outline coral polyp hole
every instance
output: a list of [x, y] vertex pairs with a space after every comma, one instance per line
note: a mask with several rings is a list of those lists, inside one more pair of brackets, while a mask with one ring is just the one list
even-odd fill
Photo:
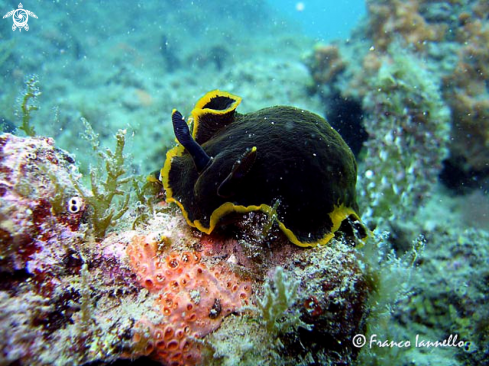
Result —
[[[172, 337], [173, 339], [174, 331], [172, 327], [167, 327], [165, 331], [164, 338], [167, 340], [171, 339]], [[169, 344], [168, 345], [169, 347]]]
[[152, 288], [154, 284], [152, 280], [148, 278], [148, 279], [145, 280], [145, 286], [149, 288]]
[[179, 286], [178, 282], [177, 281], [173, 281], [170, 283], [170, 287], [175, 291], [178, 290]]
[[197, 317], [196, 314], [190, 314], [188, 318], [189, 321], [191, 322], [195, 321]]
[[169, 316], [171, 314], [171, 310], [170, 309], [165, 307], [163, 310], [164, 315]]
[[168, 266], [173, 269], [174, 269], [178, 268], [179, 264], [178, 260], [175, 258], [173, 258], [168, 261]]
[[240, 296], [241, 299], [246, 299], [247, 297], [248, 296], [244, 293], [241, 293]]
[[156, 348], [162, 350], [160, 349], [164, 349], [166, 345], [164, 341], [163, 340], [159, 340], [158, 342], [157, 340], [156, 347]]
[[153, 352], [154, 350], [154, 345], [150, 342], [149, 342], [146, 347], [146, 352], [149, 354]]
[[189, 334], [190, 331], [190, 327], [187, 326], [184, 328], [184, 332], [185, 334]]
[[182, 286], [185, 286], [187, 283], [188, 282], [184, 279], [183, 278], [180, 282]]
[[249, 292], [250, 291], [250, 287], [247, 285], [246, 285], [242, 288], [246, 291]]
[[159, 350], [157, 353], [157, 354], [161, 359], [165, 359], [168, 358], [169, 354], [168, 352], [163, 350]]
[[200, 274], [199, 275], [203, 273], [203, 269], [199, 267], [200, 268], [197, 268], [196, 272], [198, 273], [196, 274]]
[[190, 344], [189, 342], [185, 342], [183, 345], [182, 349], [185, 353], [186, 352], [190, 349]]
[[177, 350], [179, 345], [177, 341], [175, 340], [172, 341], [167, 344], [167, 349], [171, 351], [173, 351]]
[[226, 285], [227, 288], [231, 288], [232, 285], [231, 282], [227, 282]]
[[160, 283], [165, 281], [165, 277], [161, 274], [157, 274], [156, 277], [157, 281], [160, 282]]
[[236, 284], [232, 287], [232, 291], [237, 291], [238, 287]]
[[163, 338], [163, 334], [162, 330], [158, 329], [157, 329], [154, 334], [154, 338], [157, 340], [161, 339]]
[[175, 353], [171, 358], [172, 361], [178, 361], [182, 358], [182, 354], [180, 353]]
[[175, 335], [177, 337], [175, 338], [182, 339], [184, 335], [184, 332], [181, 330], [178, 330]]
[[193, 309], [193, 305], [191, 304], [187, 304], [187, 311], [191, 311]]

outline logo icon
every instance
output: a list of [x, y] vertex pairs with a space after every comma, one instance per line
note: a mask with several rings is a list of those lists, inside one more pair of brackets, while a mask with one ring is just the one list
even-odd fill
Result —
[[12, 30], [14, 31], [18, 28], [20, 33], [23, 27], [27, 32], [29, 30], [28, 21], [29, 15], [35, 18], [38, 18], [33, 12], [23, 9], [23, 5], [19, 2], [18, 8], [11, 11], [2, 17], [5, 18], [12, 16], [14, 25], [13, 23]]

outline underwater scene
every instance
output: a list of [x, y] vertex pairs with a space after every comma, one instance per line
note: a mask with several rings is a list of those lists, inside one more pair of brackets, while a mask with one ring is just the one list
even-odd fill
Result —
[[200, 0], [118, 1], [0, 0], [0, 331], [0, 366], [82, 365], [87, 366], [381, 365], [420, 366], [489, 365], [489, 10], [488, 0]]

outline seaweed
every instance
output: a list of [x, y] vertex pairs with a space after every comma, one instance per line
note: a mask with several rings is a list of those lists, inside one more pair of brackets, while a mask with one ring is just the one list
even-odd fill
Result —
[[[97, 158], [98, 162], [97, 166], [90, 166], [90, 179], [91, 191], [88, 195], [76, 180], [72, 179], [74, 186], [91, 210], [91, 218], [93, 233], [96, 238], [103, 238], [108, 228], [124, 215], [129, 208], [130, 193], [122, 189], [136, 178], [132, 176], [125, 176], [127, 172], [125, 166], [126, 157], [124, 153], [126, 130], [118, 130], [115, 136], [116, 140], [116, 147], [114, 152], [109, 149], [103, 151], [100, 147], [98, 136], [94, 131], [88, 121], [82, 118], [82, 121], [86, 129], [84, 137], [90, 142]], [[101, 162], [105, 162], [105, 172], [99, 166]], [[120, 200], [116, 199], [117, 195], [123, 198]]]
[[[405, 339], [401, 328], [393, 325], [393, 319], [398, 312], [399, 304], [404, 301], [408, 301], [414, 290], [418, 261], [424, 250], [426, 241], [422, 234], [413, 240], [411, 248], [400, 257], [387, 245], [389, 232], [375, 233], [370, 242], [357, 255], [363, 266], [372, 290], [368, 303], [369, 312], [366, 321], [367, 328], [364, 339], [370, 340], [377, 335], [382, 335], [385, 339], [394, 340]], [[369, 347], [363, 347], [355, 364], [360, 365], [380, 365], [379, 358], [390, 364], [399, 364], [403, 351], [402, 347], [380, 347], [373, 349]]]
[[264, 297], [257, 300], [257, 305], [264, 323], [269, 333], [276, 333], [284, 329], [283, 324], [279, 324], [277, 321], [283, 316], [284, 312], [292, 306], [296, 299], [299, 282], [289, 278], [285, 275], [282, 267], [277, 267], [276, 270], [274, 280], [274, 287], [273, 290], [269, 283], [264, 284]]
[[42, 93], [41, 93], [38, 85], [39, 83], [38, 77], [36, 75], [32, 75], [26, 79], [26, 89], [22, 98], [21, 106], [22, 116], [22, 123], [19, 129], [23, 131], [28, 136], [32, 137], [36, 135], [35, 129], [31, 124], [31, 111], [37, 111], [39, 108], [35, 103], [37, 99]]
[[149, 180], [141, 176], [139, 177], [135, 177], [132, 182], [132, 187], [136, 197], [136, 208], [135, 206], [136, 217], [133, 222], [132, 227], [135, 230], [140, 225], [145, 223], [158, 211], [162, 211], [161, 207], [154, 204], [158, 202], [158, 197], [162, 190], [161, 184]]

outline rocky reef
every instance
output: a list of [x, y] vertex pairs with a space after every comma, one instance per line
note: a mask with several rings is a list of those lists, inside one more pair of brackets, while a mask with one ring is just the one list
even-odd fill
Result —
[[[483, 304], [487, 298], [487, 286], [474, 278], [487, 278], [483, 263], [487, 257], [487, 233], [484, 221], [488, 217], [487, 194], [488, 161], [487, 118], [488, 95], [487, 72], [487, 33], [489, 29], [487, 2], [478, 0], [435, 2], [419, 0], [403, 1], [367, 0], [367, 17], [352, 34], [351, 39], [316, 46], [306, 59], [313, 81], [311, 92], [320, 96], [330, 122], [345, 138], [357, 155], [359, 164], [359, 198], [363, 219], [378, 233], [388, 231], [387, 244], [397, 256], [407, 255], [417, 247], [414, 263], [416, 269], [406, 279], [405, 284], [410, 283], [409, 295], [397, 301], [397, 307], [390, 312], [389, 329], [382, 325], [381, 316], [368, 323], [369, 332], [391, 340], [412, 340], [418, 337], [442, 340], [454, 335], [469, 342], [465, 346], [444, 349], [402, 348], [363, 350], [360, 356], [360, 364], [409, 364], [415, 360], [418, 365], [441, 364], [454, 365], [483, 363], [487, 356], [485, 334], [487, 330], [487, 314]], [[477, 192], [469, 194], [471, 188]]]
[[480, 0], [463, 9], [458, 15], [459, 26], [455, 35], [455, 41], [458, 46], [457, 53], [457, 63], [453, 72], [444, 76], [445, 97], [452, 111], [452, 119], [454, 127], [457, 131], [451, 144], [451, 164], [458, 167], [464, 174], [486, 177], [489, 171], [489, 154], [488, 150], [489, 140], [489, 89], [488, 84], [489, 76], [489, 53], [487, 46], [489, 39], [489, 22], [486, 15], [489, 10], [487, 2]]
[[[379, 199], [399, 207], [399, 215], [410, 215], [429, 196], [439, 176], [449, 186], [458, 190], [473, 188], [487, 189], [487, 106], [488, 96], [485, 67], [488, 48], [481, 45], [487, 40], [488, 22], [484, 16], [485, 2], [479, 1], [447, 2], [407, 1], [371, 1], [367, 2], [368, 17], [353, 33], [350, 40], [327, 45], [317, 45], [306, 60], [314, 83], [310, 90], [319, 94], [325, 105], [325, 113], [358, 155], [363, 145], [364, 166], [359, 178], [364, 182], [360, 185], [367, 216], [371, 214], [370, 203], [380, 208], [374, 214], [376, 221], [382, 221], [382, 215], [386, 219], [395, 219]], [[374, 198], [369, 191], [372, 187], [376, 193]]]
[[3, 279], [0, 291], [0, 326], [2, 331], [0, 363], [25, 365], [106, 364], [145, 357], [164, 365], [224, 365], [270, 363], [281, 365], [320, 363], [345, 364], [357, 358], [358, 350], [351, 346], [351, 337], [364, 331], [368, 311], [367, 302], [373, 287], [369, 274], [370, 268], [350, 243], [337, 238], [329, 245], [308, 250], [294, 245], [261, 213], [247, 213], [235, 226], [208, 236], [190, 228], [177, 209], [157, 203], [150, 217], [129, 228], [128, 223], [134, 222], [140, 208], [136, 203], [101, 237], [95, 234], [94, 211], [90, 206], [91, 191], [87, 189], [79, 195], [84, 184], [71, 155], [55, 147], [53, 139], [2, 134], [0, 138], [0, 199], [1, 203], [0, 270]]
[[[453, 187], [487, 187], [488, 148], [487, 129], [488, 114], [487, 63], [488, 56], [487, 47], [489, 24], [487, 20], [487, 5], [485, 1], [470, 0], [455, 2], [433, 2], [420, 0], [402, 1], [367, 0], [367, 19], [356, 28], [349, 40], [316, 46], [307, 60], [314, 83], [312, 89], [319, 93], [326, 106], [326, 114], [337, 120], [336, 111], [346, 109], [341, 105], [357, 105], [361, 112], [354, 127], [358, 130], [366, 129], [370, 142], [364, 147], [368, 156], [378, 155], [378, 151], [370, 151], [371, 146], [386, 146], [385, 142], [375, 142], [378, 136], [385, 136], [386, 131], [382, 132], [383, 124], [403, 128], [405, 137], [410, 133], [409, 121], [396, 118], [395, 113], [384, 106], [382, 94], [391, 92], [400, 88], [409, 88], [409, 81], [404, 78], [407, 72], [420, 78], [416, 81], [411, 78], [411, 88], [420, 86], [420, 90], [412, 90], [416, 95], [425, 90], [425, 95], [410, 96], [415, 106], [421, 98], [433, 98], [438, 102], [423, 106], [424, 117], [411, 115], [409, 120], [426, 126], [431, 141], [435, 146], [429, 151], [432, 156], [439, 154], [433, 164], [436, 168], [422, 181], [429, 182], [441, 172], [447, 184]], [[412, 154], [424, 155], [425, 142], [407, 142], [411, 146]], [[336, 126], [346, 134], [352, 127], [344, 126], [341, 120], [348, 120], [348, 112], [344, 112]], [[351, 147], [368, 139], [366, 134], [357, 134], [355, 138], [363, 141], [350, 141]], [[391, 105], [401, 102], [398, 98], [388, 98]], [[386, 77], [390, 79], [391, 85], [381, 84]], [[369, 126], [370, 120], [376, 120], [375, 125]], [[431, 84], [430, 91], [426, 90], [427, 84]], [[400, 135], [398, 143], [405, 138]], [[386, 160], [397, 161], [385, 156]], [[451, 126], [452, 133], [446, 127]], [[409, 190], [408, 184], [403, 187]]]

